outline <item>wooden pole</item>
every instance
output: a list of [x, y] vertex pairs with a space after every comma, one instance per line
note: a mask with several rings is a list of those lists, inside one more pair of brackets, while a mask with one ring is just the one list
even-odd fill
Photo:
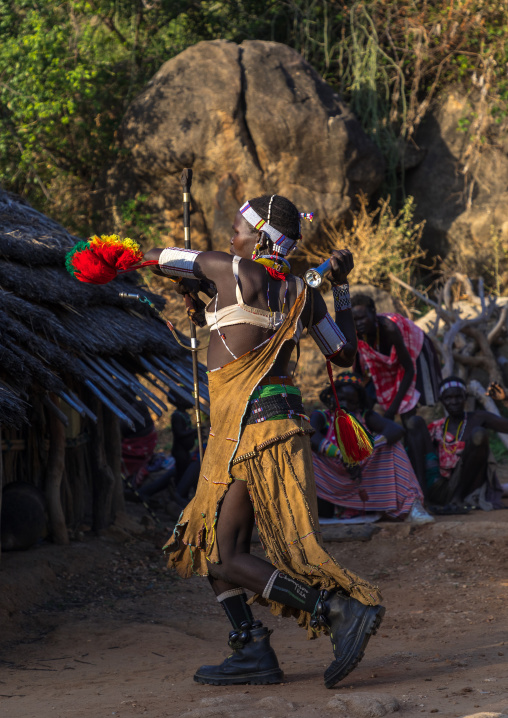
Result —
[[96, 405], [93, 409], [98, 419], [97, 424], [92, 426], [90, 454], [92, 477], [93, 530], [99, 535], [111, 524], [111, 503], [115, 481], [113, 472], [107, 463], [104, 442], [104, 409], [100, 402], [96, 399]]
[[[55, 412], [48, 410], [48, 422], [50, 438], [50, 443], [45, 490], [48, 506], [52, 538], [55, 543], [65, 545], [70, 542], [61, 501], [61, 487], [65, 463], [65, 426]], [[55, 394], [51, 394], [51, 401], [59, 410], [60, 400]]]
[[104, 426], [105, 448], [107, 462], [113, 474], [114, 480], [114, 484], [112, 492], [111, 511], [111, 517], [114, 522], [117, 515], [125, 512], [125, 507], [124, 488], [122, 476], [122, 439], [119, 420], [115, 415], [108, 411], [106, 415], [105, 428]]
[[[195, 404], [196, 425], [197, 431], [200, 461], [202, 464], [203, 458], [203, 445], [201, 427], [200, 400], [199, 399], [199, 378], [198, 369], [196, 327], [190, 318], [189, 320], [190, 328], [191, 346], [194, 350], [192, 353], [193, 381], [194, 387], [193, 393]], [[191, 249], [190, 230], [190, 190], [192, 182], [192, 170], [187, 168], [182, 171], [181, 181], [183, 192], [183, 213], [184, 241], [186, 249]]]
[[[0, 532], [1, 530], [1, 513], [2, 501], [3, 479], [3, 456], [1, 447], [2, 445], [2, 438], [1, 425], [0, 428]], [[0, 558], [1, 556], [1, 532], [0, 534]]]

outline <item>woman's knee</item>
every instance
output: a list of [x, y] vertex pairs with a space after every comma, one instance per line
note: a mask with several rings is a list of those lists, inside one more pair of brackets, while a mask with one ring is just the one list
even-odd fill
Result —
[[471, 437], [471, 441], [473, 445], [477, 447], [482, 446], [488, 446], [489, 440], [488, 431], [482, 427], [476, 427], [472, 432]]
[[422, 417], [417, 415], [413, 415], [406, 420], [405, 425], [405, 429], [413, 435], [422, 435], [426, 431], [427, 427], [425, 421]]
[[220, 563], [209, 565], [208, 570], [210, 575], [215, 579], [234, 584], [238, 582], [238, 576], [242, 568], [242, 556], [246, 554], [236, 553], [221, 555], [221, 558]]

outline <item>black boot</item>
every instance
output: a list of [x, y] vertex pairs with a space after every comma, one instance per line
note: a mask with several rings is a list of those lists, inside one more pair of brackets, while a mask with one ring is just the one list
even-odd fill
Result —
[[325, 687], [331, 688], [348, 675], [358, 664], [364, 656], [364, 652], [371, 635], [375, 634], [380, 625], [386, 609], [382, 605], [372, 606], [365, 606], [357, 600], [337, 591], [321, 591], [321, 599], [318, 603], [310, 624], [327, 626], [330, 634], [335, 659], [325, 672], [324, 677]]
[[229, 645], [233, 649], [233, 653], [225, 659], [221, 665], [215, 666], [206, 665], [199, 668], [193, 678], [197, 683], [216, 685], [254, 684], [272, 684], [281, 683], [284, 677], [276, 656], [270, 645], [269, 638], [271, 631], [262, 626], [261, 621], [254, 621], [251, 627], [247, 622], [242, 623], [242, 631], [231, 631], [229, 638]]

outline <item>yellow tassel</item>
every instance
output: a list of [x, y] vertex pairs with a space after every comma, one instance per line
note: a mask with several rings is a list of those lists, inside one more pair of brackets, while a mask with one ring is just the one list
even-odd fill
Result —
[[127, 237], [122, 239], [117, 235], [113, 234], [111, 235], [102, 235], [99, 237], [96, 235], [90, 237], [90, 244], [98, 246], [103, 245], [119, 245], [131, 250], [136, 253], [140, 252], [140, 246], [136, 241]]
[[335, 419], [334, 424], [337, 443], [344, 463], [351, 466], [359, 464], [372, 454], [374, 447], [374, 439], [356, 419], [356, 418], [343, 409], [338, 409], [335, 414]]

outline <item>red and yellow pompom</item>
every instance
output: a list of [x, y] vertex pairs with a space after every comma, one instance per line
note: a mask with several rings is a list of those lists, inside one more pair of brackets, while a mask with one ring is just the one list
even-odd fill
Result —
[[334, 417], [334, 428], [337, 444], [340, 450], [342, 459], [347, 466], [354, 466], [359, 464], [373, 453], [374, 447], [374, 440], [372, 436], [353, 415], [340, 407], [333, 379], [333, 374], [330, 361], [327, 361], [327, 369], [336, 403], [336, 409]]
[[117, 235], [94, 235], [87, 241], [80, 241], [75, 246], [66, 256], [66, 269], [79, 280], [86, 283], [101, 284], [107, 283], [116, 277], [119, 272], [132, 271], [146, 264], [154, 264], [155, 262], [142, 263], [143, 255], [139, 246], [135, 241], [129, 238], [122, 239]]

